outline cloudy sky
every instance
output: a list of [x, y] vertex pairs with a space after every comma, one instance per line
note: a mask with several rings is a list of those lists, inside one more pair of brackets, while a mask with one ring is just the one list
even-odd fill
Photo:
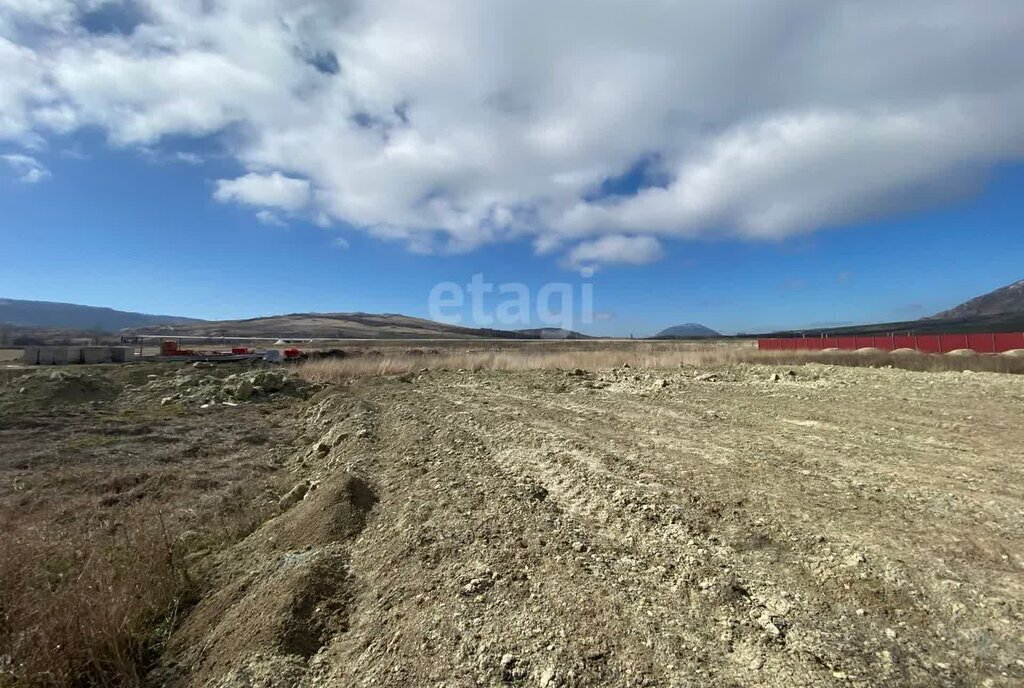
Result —
[[700, 320], [727, 330], [921, 315], [1024, 276], [1020, 161], [1024, 153], [1024, 6], [1019, 0], [509, 0], [0, 0], [0, 249], [0, 296], [35, 297], [211, 317], [243, 316], [276, 310], [391, 310], [423, 315], [432, 282], [467, 282], [477, 271], [496, 281], [593, 281], [603, 318], [592, 331], [645, 333], [680, 320]]

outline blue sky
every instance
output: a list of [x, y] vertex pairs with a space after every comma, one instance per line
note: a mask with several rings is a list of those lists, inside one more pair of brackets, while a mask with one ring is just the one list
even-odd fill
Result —
[[1019, 40], [1024, 8], [1018, 0], [903, 0], [880, 4], [742, 0], [730, 3], [633, 3], [352, 0], [342, 12], [332, 0], [259, 0], [205, 5], [198, 14], [190, 0], [51, 0], [35, 3], [0, 2], [0, 295], [216, 319], [311, 311], [392, 312], [427, 317], [430, 289], [442, 282], [524, 283], [535, 296], [545, 284], [592, 285], [598, 321], [577, 328], [597, 335], [645, 335], [690, 320], [727, 332], [908, 319], [927, 315], [1024, 277], [1024, 194], [1024, 47]]
[[[648, 265], [602, 267], [589, 280], [560, 264], [558, 256], [536, 256], [528, 241], [495, 244], [463, 255], [421, 255], [344, 228], [325, 229], [300, 221], [281, 228], [260, 223], [246, 210], [213, 201], [209, 188], [233, 163], [195, 165], [130, 150], [110, 152], [100, 139], [71, 141], [77, 154], [43, 158], [53, 177], [40, 184], [21, 184], [9, 176], [0, 183], [3, 247], [0, 257], [0, 296], [101, 305], [127, 310], [227, 319], [286, 312], [325, 311], [393, 312], [426, 317], [429, 291], [438, 281], [465, 284], [478, 272], [494, 283], [523, 282], [535, 293], [545, 282], [592, 283], [600, 320], [582, 329], [602, 335], [647, 335], [674, 323], [696, 321], [726, 332], [842, 323], [910, 319], [927, 315], [1024, 277], [1023, 168], [1000, 168], [979, 196], [947, 206], [868, 224], [838, 228], [780, 240], [677, 240], [666, 243], [664, 259]], [[339, 236], [348, 241], [347, 249], [335, 245]]]

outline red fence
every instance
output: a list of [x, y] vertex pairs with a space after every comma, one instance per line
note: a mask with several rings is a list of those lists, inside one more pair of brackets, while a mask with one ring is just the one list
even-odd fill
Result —
[[884, 351], [893, 351], [899, 349], [911, 349], [926, 353], [945, 353], [956, 350], [969, 349], [979, 353], [1000, 353], [1016, 349], [1024, 349], [1024, 333], [987, 333], [981, 334], [894, 335], [882, 336], [777, 338], [758, 339], [759, 350], [774, 351], [789, 351], [793, 350], [818, 351], [827, 349], [854, 350], [865, 348], [874, 348]]

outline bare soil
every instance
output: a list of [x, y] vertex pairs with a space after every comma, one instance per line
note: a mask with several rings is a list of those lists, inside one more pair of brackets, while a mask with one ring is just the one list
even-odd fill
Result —
[[[512, 371], [423, 371], [414, 375], [363, 378], [325, 388], [305, 401], [253, 403], [215, 410], [224, 431], [196, 419], [188, 400], [173, 419], [138, 425], [143, 436], [204, 433], [202, 464], [213, 478], [241, 461], [278, 467], [277, 514], [243, 540], [204, 556], [204, 594], [172, 631], [146, 683], [175, 686], [921, 686], [1009, 686], [1024, 683], [1024, 377], [989, 373], [931, 373], [811, 364], [793, 367], [732, 364], [709, 368]], [[37, 480], [59, 460], [39, 458], [26, 465], [5, 462], [1, 482]], [[6, 442], [36, 454], [54, 429], [6, 431]], [[269, 431], [261, 460], [239, 449], [263, 419], [288, 426]], [[104, 459], [132, 469], [137, 457], [121, 454]], [[0, 494], [6, 506], [19, 497], [9, 490]]]
[[[179, 667], [181, 683], [220, 685], [541, 685], [545, 686], [624, 685], [1017, 685], [1024, 679], [1024, 512], [1021, 416], [1024, 378], [990, 374], [920, 373], [811, 365], [793, 369], [738, 365], [713, 370], [568, 372], [424, 372], [415, 378], [363, 379], [317, 400], [305, 417], [308, 479], [322, 482], [306, 508], [287, 512], [222, 558], [226, 596], [198, 607], [220, 623], [187, 624]], [[344, 527], [331, 538], [289, 539], [279, 534], [289, 520], [308, 522], [314, 503], [325, 520], [342, 508], [342, 523], [351, 523], [358, 499], [337, 500], [346, 479], [367, 485], [374, 496], [363, 527]]]

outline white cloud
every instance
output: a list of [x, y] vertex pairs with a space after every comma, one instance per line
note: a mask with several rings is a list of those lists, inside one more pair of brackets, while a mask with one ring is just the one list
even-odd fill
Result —
[[195, 153], [178, 151], [172, 154], [171, 159], [174, 161], [189, 165], [201, 165], [205, 160], [199, 155]]
[[8, 140], [27, 145], [35, 145], [40, 137], [32, 131], [38, 122], [37, 103], [44, 104], [52, 93], [45, 83], [46, 71], [41, 59], [34, 51], [16, 44], [7, 39], [0, 32], [0, 72], [3, 76], [0, 80], [0, 140]]
[[172, 151], [166, 151], [158, 147], [148, 146], [139, 146], [138, 151], [141, 155], [154, 164], [182, 164], [194, 166], [200, 165], [205, 162], [204, 158], [200, 155], [192, 152]]
[[261, 223], [268, 226], [277, 227], [287, 227], [288, 225], [277, 213], [267, 210], [260, 210], [255, 213], [256, 219]]
[[311, 197], [311, 189], [308, 180], [287, 177], [277, 172], [268, 175], [251, 173], [233, 180], [217, 180], [214, 195], [215, 199], [223, 203], [234, 202], [255, 206], [278, 208], [287, 211], [298, 211], [303, 209], [309, 204]]
[[18, 181], [30, 184], [38, 183], [50, 178], [52, 174], [43, 164], [33, 157], [21, 154], [7, 154], [0, 156], [0, 160], [7, 164], [14, 172]]
[[649, 236], [640, 236], [606, 235], [595, 240], [581, 243], [572, 248], [565, 257], [567, 265], [576, 269], [580, 269], [591, 274], [596, 265], [618, 264], [641, 265], [660, 260], [663, 254], [662, 248], [657, 239]]
[[345, 250], [350, 249], [350, 244], [348, 240], [343, 237], [338, 237], [334, 238], [333, 245], [337, 248]]
[[[715, 139], [706, 151], [682, 161], [675, 170], [674, 181], [666, 188], [650, 188], [622, 201], [581, 203], [560, 218], [560, 226], [571, 233], [603, 229], [657, 232], [668, 235], [692, 236], [720, 226], [747, 237], [776, 238], [840, 223], [886, 214], [906, 206], [908, 189], [919, 193], [917, 200], [925, 200], [918, 185], [935, 184], [935, 191], [950, 192], [944, 185], [967, 173], [979, 162], [1024, 153], [1024, 143], [1010, 127], [992, 127], [993, 117], [976, 118], [977, 114], [994, 107], [994, 103], [981, 102], [967, 108], [964, 102], [905, 112], [817, 113], [774, 118]], [[962, 139], [946, 140], [954, 130]], [[971, 189], [968, 177], [960, 187]]]
[[[81, 19], [99, 0], [0, 0], [0, 139], [36, 147], [53, 134], [90, 126], [104, 130], [114, 145], [153, 146], [169, 135], [213, 136], [249, 174], [217, 183], [216, 198], [347, 225], [424, 252], [471, 250], [490, 242], [528, 237], [542, 253], [596, 242], [603, 236], [685, 237], [727, 235], [767, 240], [883, 216], [976, 192], [987, 168], [1024, 158], [1023, 4], [1018, 0], [866, 0], [823, 3], [819, 0], [732, 0], [726, 2], [479, 0], [255, 0], [197, 5], [195, 0], [135, 0], [142, 22], [123, 32], [89, 33]], [[642, 160], [654, 161], [659, 182], [634, 194], [595, 199], [595, 191]]]

